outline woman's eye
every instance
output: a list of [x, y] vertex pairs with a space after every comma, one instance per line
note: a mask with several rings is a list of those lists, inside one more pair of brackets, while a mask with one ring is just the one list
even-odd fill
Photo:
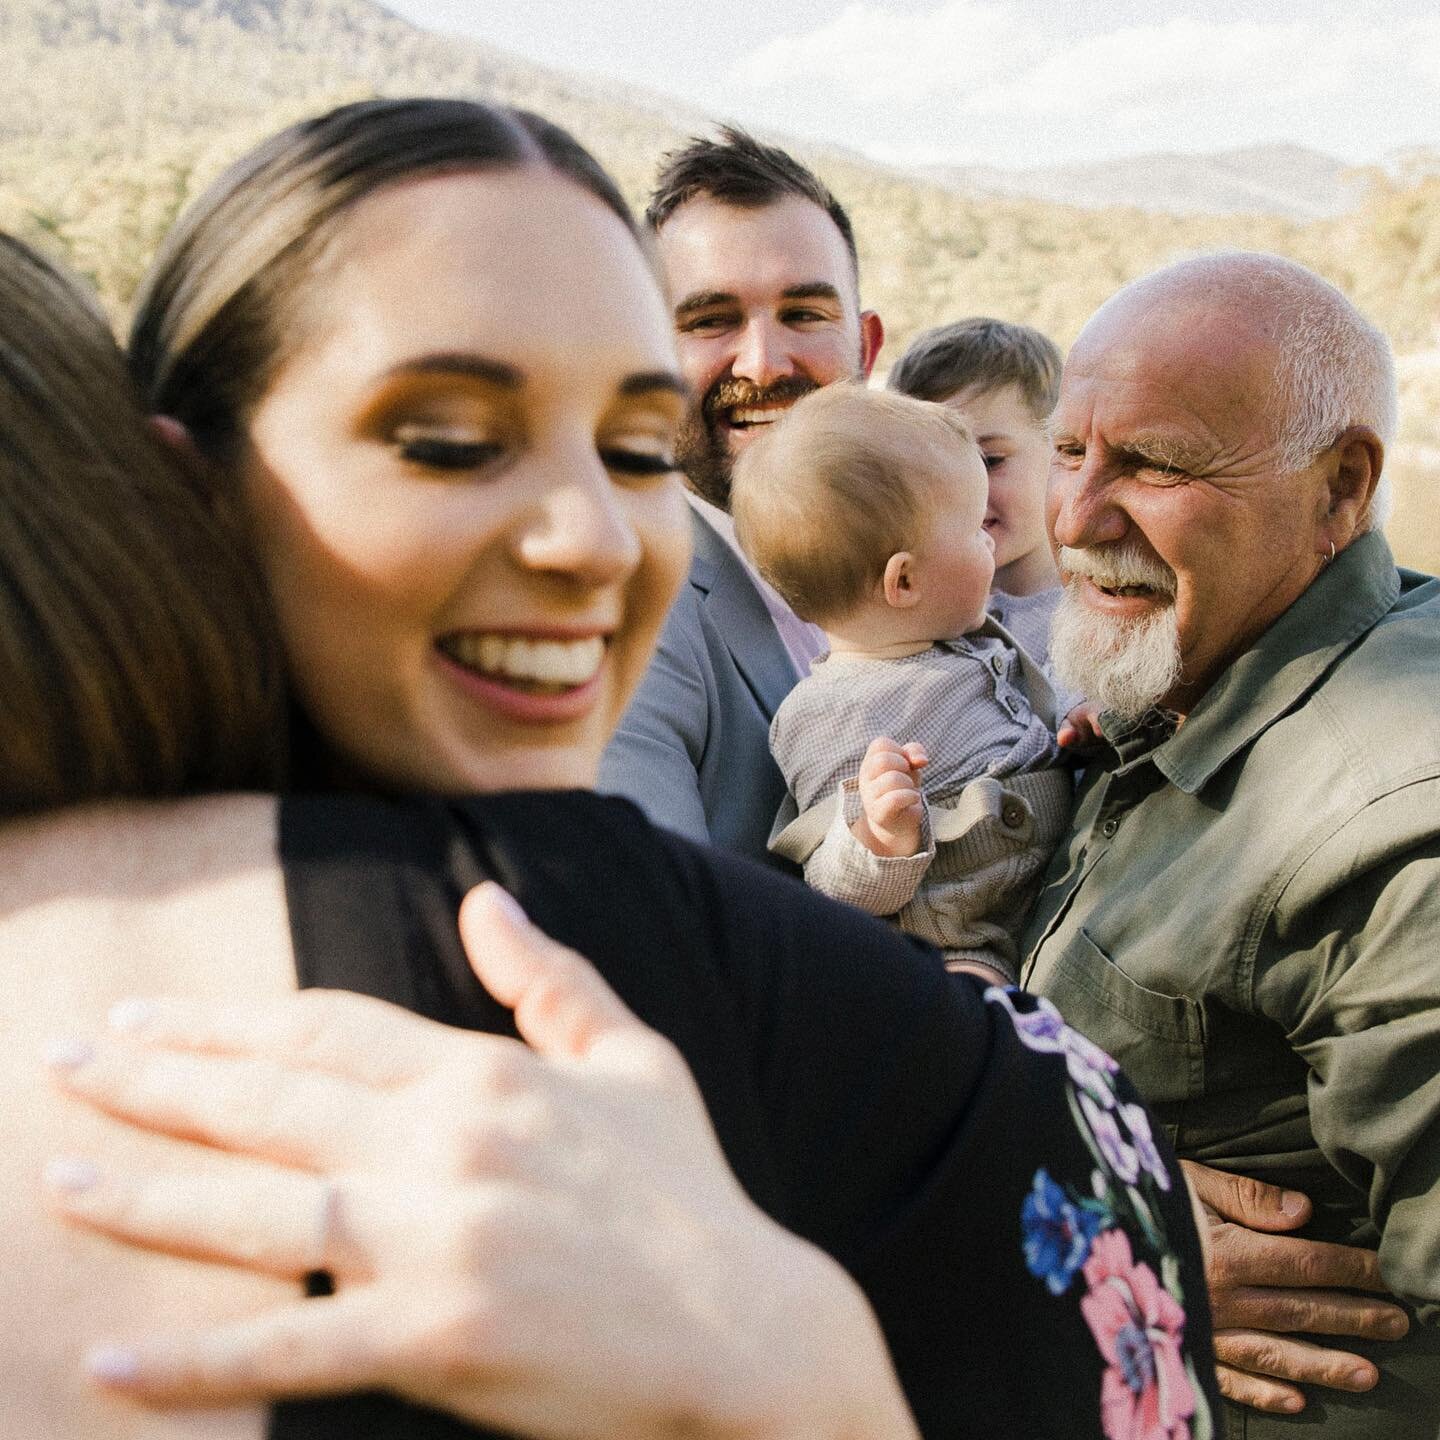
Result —
[[427, 469], [447, 471], [465, 471], [480, 467], [495, 459], [503, 448], [496, 442], [457, 435], [419, 431], [404, 427], [393, 432], [392, 441], [402, 459], [411, 464]]
[[992, 472], [998, 469], [1004, 462], [1007, 457], [1003, 455], [995, 454], [983, 454], [982, 459], [987, 472]]
[[622, 475], [638, 477], [659, 477], [673, 472], [676, 467], [673, 457], [667, 452], [661, 453], [617, 447], [602, 447], [598, 452], [603, 463], [608, 470]]

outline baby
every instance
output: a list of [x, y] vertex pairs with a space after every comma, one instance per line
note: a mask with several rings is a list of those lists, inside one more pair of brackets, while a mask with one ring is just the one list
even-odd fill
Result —
[[987, 482], [982, 457], [959, 414], [938, 405], [840, 383], [809, 394], [746, 449], [736, 467], [732, 500], [738, 539], [757, 567], [799, 616], [822, 626], [831, 648], [780, 707], [770, 729], [771, 748], [792, 796], [770, 848], [803, 864], [808, 883], [940, 946], [951, 965], [1013, 984], [1018, 959], [1017, 938], [1049, 855], [1067, 823], [1071, 800], [1070, 774], [1058, 765], [1053, 694], [1041, 670], [985, 612], [995, 563], [987, 529]]

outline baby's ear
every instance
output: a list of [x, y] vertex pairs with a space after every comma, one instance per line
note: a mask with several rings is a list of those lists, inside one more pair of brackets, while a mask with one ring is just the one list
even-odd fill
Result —
[[885, 602], [893, 608], [903, 609], [914, 605], [919, 599], [915, 558], [911, 552], [896, 552], [887, 561], [882, 580], [882, 588]]

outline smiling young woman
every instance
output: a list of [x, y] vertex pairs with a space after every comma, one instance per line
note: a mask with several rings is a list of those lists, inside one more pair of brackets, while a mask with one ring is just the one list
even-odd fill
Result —
[[[277, 610], [301, 712], [301, 783], [444, 792], [592, 785], [598, 756], [643, 668], [688, 557], [688, 525], [673, 468], [673, 443], [684, 405], [666, 314], [622, 203], [584, 153], [542, 121], [485, 130], [458, 101], [448, 126], [444, 102], [431, 102], [423, 125], [416, 106], [394, 106], [392, 142], [344, 111], [279, 139], [231, 173], [173, 234], [138, 305], [131, 353], [151, 408], [175, 421], [217, 486], [238, 482]], [[246, 214], [267, 219], [237, 244], [237, 222]]]

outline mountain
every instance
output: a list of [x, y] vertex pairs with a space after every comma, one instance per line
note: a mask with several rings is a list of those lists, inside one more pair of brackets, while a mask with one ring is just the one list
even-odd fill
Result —
[[933, 167], [923, 172], [948, 187], [967, 194], [1027, 197], [1089, 208], [1122, 206], [1181, 215], [1259, 213], [1301, 220], [1335, 217], [1355, 208], [1367, 189], [1369, 177], [1333, 157], [1296, 145], [1264, 145], [1208, 154], [1154, 153], [1090, 164], [1011, 170], [988, 167]]
[[[706, 126], [707, 118], [661, 96], [556, 72], [486, 45], [425, 31], [369, 0], [0, 0], [0, 224], [47, 249], [90, 279], [114, 314], [120, 315], [159, 238], [182, 206], [235, 156], [280, 125], [340, 102], [374, 94], [440, 93], [479, 97], [538, 110], [571, 129], [610, 168], [633, 203], [642, 203], [661, 152]], [[1227, 245], [1278, 250], [1312, 265], [1351, 293], [1406, 347], [1434, 345], [1434, 316], [1440, 312], [1440, 178], [1411, 156], [1401, 179], [1375, 170], [1361, 205], [1336, 218], [1296, 219], [1330, 211], [1351, 181], [1332, 160], [1287, 146], [1208, 157], [1160, 157], [1068, 171], [1043, 198], [1033, 198], [1034, 175], [924, 176], [884, 167], [839, 149], [796, 145], [852, 210], [860, 247], [866, 299], [886, 316], [892, 356], [918, 328], [961, 314], [991, 313], [1032, 323], [1067, 344], [1089, 313], [1121, 283], [1180, 254]], [[1111, 173], [1111, 190], [1084, 190], [1076, 178]], [[1235, 200], [1244, 213], [1211, 213]], [[1199, 213], [1176, 213], [1182, 199]]]

